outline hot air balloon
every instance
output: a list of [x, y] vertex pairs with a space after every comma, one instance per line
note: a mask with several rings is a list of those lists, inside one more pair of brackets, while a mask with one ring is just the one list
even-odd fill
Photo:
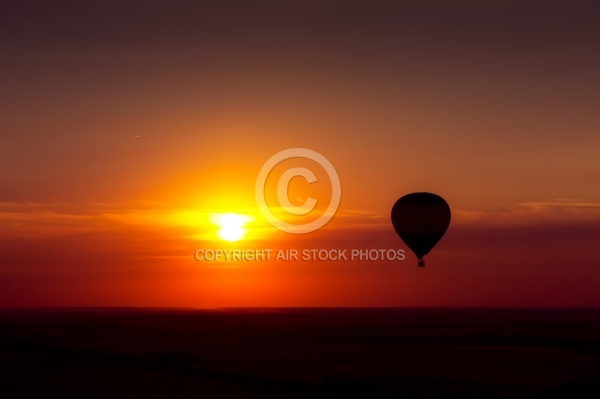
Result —
[[392, 224], [396, 232], [404, 242], [415, 254], [419, 261], [417, 266], [421, 267], [425, 266], [423, 259], [439, 241], [445, 233], [450, 223], [451, 215], [450, 207], [444, 199], [436, 194], [425, 192], [418, 192], [405, 195], [397, 200], [392, 208], [391, 215]]

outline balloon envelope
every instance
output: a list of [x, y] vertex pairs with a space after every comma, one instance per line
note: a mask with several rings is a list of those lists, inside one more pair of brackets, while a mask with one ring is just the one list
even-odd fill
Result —
[[415, 254], [419, 260], [419, 266], [424, 266], [423, 257], [428, 254], [431, 250], [443, 236], [449, 226], [451, 215], [450, 208], [446, 201], [441, 197], [435, 194], [424, 192], [419, 192], [406, 195], [397, 200], [392, 209], [391, 216], [393, 226], [396, 232], [405, 243]]

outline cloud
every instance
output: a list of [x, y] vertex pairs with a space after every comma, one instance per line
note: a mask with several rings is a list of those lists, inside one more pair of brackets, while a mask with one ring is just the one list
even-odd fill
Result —
[[584, 209], [591, 209], [600, 210], [600, 202], [595, 202], [586, 200], [576, 199], [557, 199], [552, 201], [528, 202], [520, 203], [519, 206], [526, 209], [537, 210], [546, 210], [550, 209], [554, 210], [571, 209], [569, 210]]
[[600, 222], [600, 203], [592, 201], [577, 199], [554, 199], [556, 200], [523, 202], [515, 204], [515, 205], [504, 209], [492, 210], [470, 210], [452, 209], [453, 223], [462, 224], [474, 224], [500, 226], [512, 226], [535, 225], [550, 223], [592, 222]]
[[[120, 204], [112, 204], [95, 202], [84, 205], [73, 205], [61, 202], [39, 203], [29, 201], [17, 202], [0, 202], [0, 235], [4, 237], [16, 236], [23, 237], [32, 236], [65, 235], [82, 232], [124, 230], [160, 230], [180, 233], [187, 237], [201, 235], [212, 226], [210, 219], [212, 214], [222, 212], [216, 209], [190, 209], [166, 208], [160, 204], [143, 201]], [[550, 224], [557, 226], [575, 223], [600, 224], [600, 203], [583, 199], [556, 199], [545, 201], [534, 201], [518, 203], [511, 207], [494, 210], [474, 210], [452, 209], [452, 226], [465, 226], [500, 227], [545, 225]], [[344, 231], [344, 236], [353, 236], [352, 231], [360, 232], [378, 230], [389, 230], [390, 226], [389, 217], [369, 210], [340, 209], [327, 227], [328, 232], [339, 234], [340, 229]], [[243, 209], [238, 212], [254, 216], [251, 228], [260, 233], [257, 237], [264, 236], [268, 230], [274, 230], [262, 217], [257, 209]], [[276, 208], [273, 213], [279, 214]]]

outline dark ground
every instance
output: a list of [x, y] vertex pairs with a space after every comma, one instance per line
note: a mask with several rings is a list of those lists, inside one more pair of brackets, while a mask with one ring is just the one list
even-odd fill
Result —
[[208, 311], [127, 309], [0, 310], [0, 398], [229, 398], [362, 397], [366, 398], [393, 397], [600, 397], [600, 309], [241, 309]]

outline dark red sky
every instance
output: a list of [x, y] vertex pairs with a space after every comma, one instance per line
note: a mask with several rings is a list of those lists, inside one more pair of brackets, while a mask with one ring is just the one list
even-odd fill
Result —
[[[547, 306], [600, 306], [600, 255], [595, 247], [600, 238], [600, 74], [600, 10], [596, 2], [566, 1], [441, 1], [289, 2], [111, 1], [3, 1], [0, 6], [0, 306]], [[196, 248], [220, 246], [210, 214], [232, 212], [253, 215], [247, 238], [234, 245], [252, 248], [404, 248], [389, 223], [389, 211], [397, 198], [412, 191], [434, 191], [448, 200], [454, 216], [449, 231], [429, 257], [426, 269], [417, 269], [412, 254], [400, 263], [201, 264], [192, 258]], [[303, 238], [268, 228], [255, 208], [254, 183], [262, 164], [274, 153], [290, 147], [310, 148], [324, 154], [338, 170], [343, 190], [340, 211], [328, 226]], [[308, 196], [309, 187], [298, 186], [297, 196]]]

